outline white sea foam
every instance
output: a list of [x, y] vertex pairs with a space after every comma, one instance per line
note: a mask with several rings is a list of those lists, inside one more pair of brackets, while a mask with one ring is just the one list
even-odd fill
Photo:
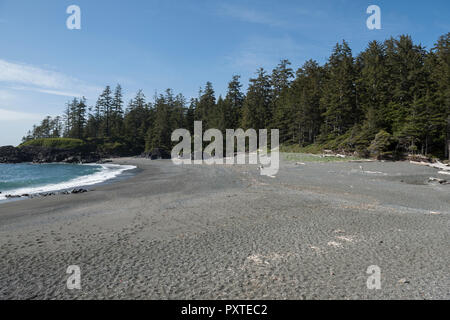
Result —
[[136, 168], [136, 166], [127, 165], [105, 164], [99, 164], [102, 168], [101, 170], [92, 174], [79, 177], [68, 181], [55, 184], [50, 184], [42, 186], [30, 187], [17, 189], [3, 192], [5, 193], [0, 195], [0, 201], [7, 199], [5, 195], [10, 195], [14, 196], [26, 194], [30, 195], [48, 192], [52, 192], [60, 190], [64, 190], [84, 186], [88, 186], [98, 184], [113, 179], [117, 177], [125, 171], [131, 170]]

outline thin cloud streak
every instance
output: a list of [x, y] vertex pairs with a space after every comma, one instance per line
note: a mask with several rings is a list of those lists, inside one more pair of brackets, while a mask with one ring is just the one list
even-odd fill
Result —
[[45, 89], [32, 87], [20, 86], [16, 86], [12, 87], [8, 87], [13, 90], [28, 91], [42, 93], [59, 96], [70, 97], [81, 97], [86, 95], [78, 91], [77, 93], [73, 92], [57, 91], [58, 90]]
[[77, 79], [58, 72], [46, 70], [41, 68], [21, 63], [15, 63], [0, 59], [0, 83], [4, 83], [12, 85], [23, 85], [16, 87], [12, 87], [12, 89], [35, 91], [54, 95], [71, 96], [92, 95], [100, 91], [100, 88], [88, 85]]

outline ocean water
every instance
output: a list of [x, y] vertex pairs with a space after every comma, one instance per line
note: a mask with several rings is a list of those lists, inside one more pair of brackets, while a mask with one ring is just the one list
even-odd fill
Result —
[[84, 165], [76, 164], [0, 164], [0, 201], [5, 200], [7, 195], [37, 194], [43, 192], [48, 192], [62, 190], [101, 183], [117, 177], [125, 171], [137, 168], [132, 166], [109, 164], [88, 164]]

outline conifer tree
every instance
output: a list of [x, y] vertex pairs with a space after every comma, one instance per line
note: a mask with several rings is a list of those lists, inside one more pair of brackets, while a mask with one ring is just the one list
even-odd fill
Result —
[[242, 122], [241, 124], [244, 129], [251, 128], [256, 130], [268, 128], [271, 121], [270, 115], [271, 113], [271, 82], [269, 77], [264, 69], [260, 68], [257, 73], [257, 77], [253, 79], [250, 79], [250, 83], [243, 106]]
[[215, 107], [216, 102], [215, 93], [211, 82], [207, 82], [204, 90], [201, 90], [197, 106], [195, 112], [196, 120], [203, 120], [203, 129], [207, 129], [211, 127], [210, 125], [213, 121], [212, 117], [215, 115], [213, 111]]
[[354, 61], [351, 50], [345, 40], [342, 44], [336, 44], [325, 68], [326, 74], [321, 102], [321, 106], [325, 111], [323, 115], [324, 119], [323, 130], [324, 137], [331, 138], [343, 134], [355, 124], [358, 120], [358, 116], [356, 100], [355, 79], [355, 70]]
[[113, 109], [113, 101], [114, 101], [110, 87], [111, 86], [106, 86], [106, 87], [100, 96], [97, 102], [97, 107], [100, 114], [103, 134], [104, 137], [111, 137], [111, 128]]
[[122, 133], [123, 127], [123, 99], [122, 88], [119, 83], [115, 89], [112, 103], [111, 118], [112, 118], [111, 123], [111, 135], [116, 138], [120, 137]]
[[124, 126], [125, 138], [132, 151], [135, 153], [140, 153], [144, 151], [145, 147], [146, 134], [148, 129], [149, 108], [146, 102], [145, 96], [142, 90], [139, 90], [134, 98], [130, 102], [127, 109], [127, 113], [124, 120]]
[[244, 99], [244, 95], [241, 90], [243, 85], [240, 82], [240, 75], [234, 75], [231, 80], [228, 84], [228, 89], [227, 94], [224, 101], [225, 115], [225, 123], [226, 129], [237, 129], [241, 123], [242, 113], [242, 108]]

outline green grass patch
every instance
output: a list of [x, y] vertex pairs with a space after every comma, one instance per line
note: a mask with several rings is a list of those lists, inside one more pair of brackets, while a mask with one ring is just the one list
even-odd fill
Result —
[[38, 139], [31, 140], [23, 143], [18, 147], [34, 146], [39, 147], [43, 147], [55, 149], [64, 149], [66, 150], [79, 148], [85, 146], [85, 142], [79, 139], [63, 138], [42, 138]]

